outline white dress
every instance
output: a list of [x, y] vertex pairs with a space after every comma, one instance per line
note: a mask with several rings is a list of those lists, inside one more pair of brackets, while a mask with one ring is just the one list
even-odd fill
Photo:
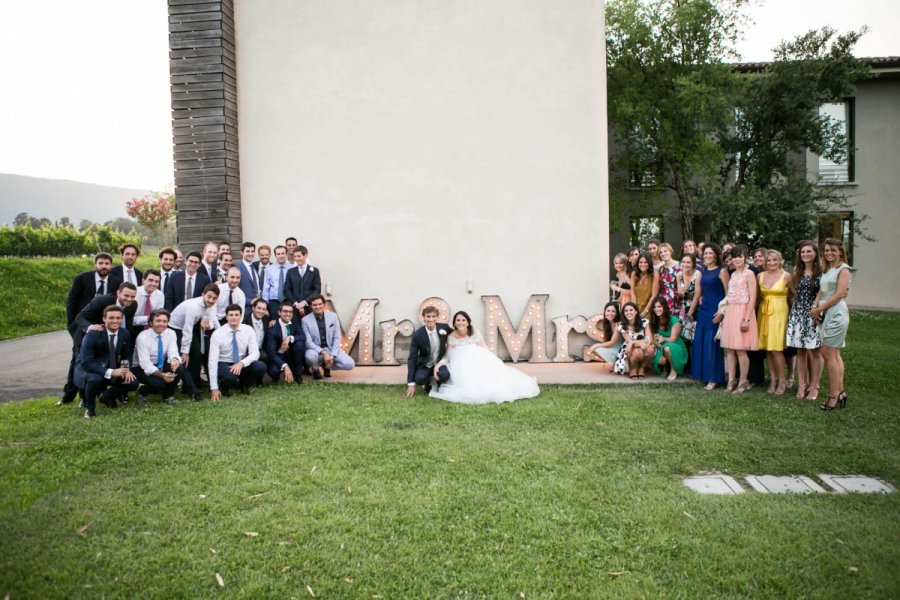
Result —
[[431, 397], [451, 402], [467, 404], [482, 404], [510, 402], [517, 399], [536, 397], [539, 393], [539, 388], [535, 379], [516, 369], [505, 365], [502, 361], [487, 349], [481, 334], [476, 331], [472, 336], [460, 339], [452, 335], [448, 336], [448, 348], [445, 356], [451, 380], [439, 387], [435, 386], [430, 393]]

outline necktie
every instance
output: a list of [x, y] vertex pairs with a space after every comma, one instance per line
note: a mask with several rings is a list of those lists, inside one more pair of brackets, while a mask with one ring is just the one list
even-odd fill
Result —
[[114, 332], [109, 339], [109, 355], [108, 360], [109, 364], [109, 368], [114, 369], [117, 367], [116, 339], [116, 335]]
[[96, 295], [105, 295], [106, 280], [101, 278], [100, 283], [100, 284], [96, 293]]
[[284, 271], [284, 265], [281, 265], [280, 268], [279, 282], [278, 293], [278, 300], [283, 302], [283, 291], [285, 278]]
[[[145, 300], [144, 309], [144, 316], [149, 316], [152, 310], [151, 297], [148, 295]], [[143, 327], [146, 329], [150, 327], [148, 324]]]
[[437, 361], [438, 350], [439, 346], [437, 338], [437, 334], [436, 330], [429, 332], [429, 337], [430, 339], [432, 360], [435, 364]]
[[232, 359], [234, 364], [240, 362], [240, 357], [238, 343], [236, 335], [237, 332], [234, 329], [232, 332], [233, 337], [232, 340]]
[[233, 298], [233, 290], [231, 289], [229, 289], [228, 304], [230, 305], [234, 303]]
[[188, 299], [193, 298], [193, 276], [189, 276], [188, 279], [187, 289], [185, 297], [185, 299]]
[[163, 272], [163, 277], [161, 289], [164, 290], [166, 286], [169, 274], [168, 272]]
[[157, 335], [157, 352], [158, 356], [157, 361], [157, 368], [162, 370], [164, 365], [164, 353], [163, 344], [161, 339], [161, 335]]
[[[259, 282], [264, 282], [265, 280], [265, 274], [266, 268], [265, 264], [260, 266], [259, 278]], [[262, 291], [262, 284], [260, 283], [259, 291]]]
[[126, 280], [132, 283], [135, 283], [134, 279], [133, 270], [128, 268], [127, 273]]
[[285, 328], [287, 338], [288, 337], [291, 335], [292, 331], [292, 326], [290, 323], [287, 323]]
[[254, 286], [254, 289], [258, 290], [259, 289], [259, 285], [256, 271], [251, 267], [247, 267], [251, 275], [251, 279]]

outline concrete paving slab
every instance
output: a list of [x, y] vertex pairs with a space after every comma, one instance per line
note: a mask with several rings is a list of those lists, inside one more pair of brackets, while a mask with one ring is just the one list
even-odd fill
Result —
[[794, 493], [826, 493], [827, 491], [810, 478], [802, 475], [782, 476], [763, 475], [761, 476], [750, 475], [745, 477], [746, 482], [755, 490], [761, 493], [771, 493], [775, 494]]
[[697, 492], [702, 494], [725, 495], [735, 495], [744, 493], [743, 489], [735, 479], [726, 475], [704, 475], [689, 477], [683, 480], [684, 485]]
[[835, 493], [846, 493], [850, 492], [861, 493], [891, 493], [896, 490], [892, 485], [880, 479], [859, 475], [841, 475], [819, 474], [818, 476], [821, 481], [834, 490]]

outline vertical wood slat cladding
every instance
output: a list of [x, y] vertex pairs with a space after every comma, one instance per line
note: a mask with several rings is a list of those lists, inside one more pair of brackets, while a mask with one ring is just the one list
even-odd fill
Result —
[[170, 89], [172, 106], [173, 155], [175, 168], [175, 189], [178, 205], [177, 229], [179, 245], [185, 252], [199, 248], [207, 241], [230, 240], [233, 244], [242, 241], [235, 83], [233, 0], [222, 0], [217, 2], [190, 0], [169, 0]]

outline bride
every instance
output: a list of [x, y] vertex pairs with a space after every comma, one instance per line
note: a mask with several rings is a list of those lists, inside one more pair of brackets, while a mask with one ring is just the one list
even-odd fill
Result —
[[480, 333], [473, 329], [469, 315], [463, 311], [458, 311], [453, 318], [454, 331], [448, 336], [447, 351], [443, 358], [436, 366], [436, 370], [446, 364], [450, 373], [449, 381], [429, 393], [431, 397], [452, 402], [468, 404], [480, 404], [509, 402], [521, 398], [530, 398], [539, 395], [539, 388], [535, 379], [516, 369], [506, 365], [488, 349]]

